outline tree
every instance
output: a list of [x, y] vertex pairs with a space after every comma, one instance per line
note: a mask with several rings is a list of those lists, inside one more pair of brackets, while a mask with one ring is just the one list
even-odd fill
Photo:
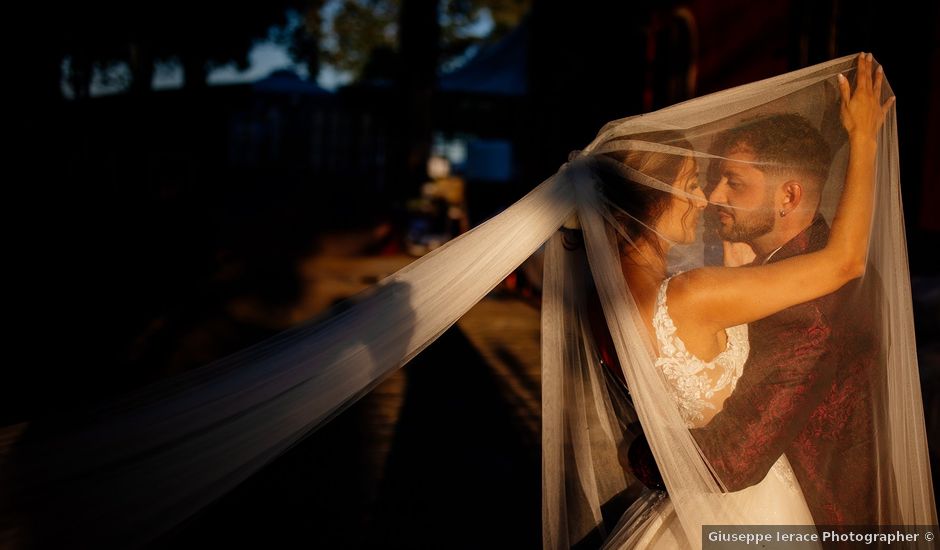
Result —
[[[304, 0], [283, 0], [260, 3], [247, 10], [230, 3], [215, 0], [194, 3], [175, 0], [160, 2], [119, 2], [115, 0], [100, 0], [92, 3], [61, 3], [51, 6], [40, 4], [26, 9], [21, 19], [30, 25], [43, 28], [42, 46], [33, 50], [31, 62], [47, 68], [60, 66], [67, 58], [69, 82], [77, 99], [87, 97], [94, 69], [106, 75], [119, 66], [129, 67], [127, 87], [130, 92], [149, 92], [155, 64], [158, 60], [179, 62], [183, 66], [186, 89], [205, 86], [209, 69], [234, 62], [241, 70], [248, 67], [248, 55], [256, 40], [268, 38], [272, 28], [287, 25], [287, 10], [302, 8], [309, 3]], [[44, 85], [59, 85], [51, 78], [47, 78]]]
[[[298, 27], [292, 39], [291, 51], [295, 60], [307, 62], [310, 74], [315, 75], [322, 65], [328, 65], [339, 71], [350, 73], [355, 80], [374, 78], [392, 78], [394, 58], [401, 55], [403, 0], [309, 0], [302, 10], [304, 24]], [[530, 8], [532, 0], [433, 0], [416, 11], [434, 14], [437, 21], [436, 70], [459, 63], [475, 46], [499, 40], [515, 27]], [[423, 22], [412, 32], [423, 32], [436, 26], [425, 17]], [[480, 32], [488, 27], [480, 23], [488, 19], [493, 23], [484, 34]], [[319, 44], [319, 56], [315, 57], [317, 50], [313, 44]]]

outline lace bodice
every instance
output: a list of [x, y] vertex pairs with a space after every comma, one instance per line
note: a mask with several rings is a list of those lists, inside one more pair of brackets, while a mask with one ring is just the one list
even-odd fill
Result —
[[706, 409], [715, 411], [716, 407], [712, 400], [716, 393], [728, 388], [725, 394], [733, 390], [741, 374], [749, 352], [747, 325], [740, 325], [727, 329], [727, 348], [712, 360], [705, 362], [687, 351], [684, 342], [676, 335], [676, 328], [669, 314], [666, 302], [666, 292], [670, 277], [661, 284], [652, 321], [659, 348], [659, 356], [655, 364], [666, 376], [683, 418], [690, 427], [694, 427], [705, 418], [704, 413]]
[[[711, 401], [715, 394], [729, 387], [728, 393], [734, 390], [749, 354], [748, 328], [746, 324], [739, 325], [726, 329], [727, 341], [726, 349], [710, 361], [706, 362], [687, 351], [684, 342], [677, 336], [675, 324], [669, 314], [666, 302], [666, 291], [671, 278], [667, 278], [661, 285], [658, 292], [656, 307], [652, 320], [659, 348], [659, 355], [656, 364], [665, 374], [682, 417], [690, 428], [698, 425], [704, 418], [704, 410], [716, 410], [715, 404]], [[792, 491], [798, 491], [795, 478], [786, 456], [782, 454], [771, 469]]]

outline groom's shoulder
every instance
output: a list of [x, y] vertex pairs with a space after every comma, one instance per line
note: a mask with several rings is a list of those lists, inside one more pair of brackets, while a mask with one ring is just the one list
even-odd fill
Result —
[[788, 242], [784, 244], [781, 248], [769, 261], [774, 262], [798, 255], [817, 251], [823, 248], [828, 241], [830, 229], [824, 217], [817, 214], [812, 223]]

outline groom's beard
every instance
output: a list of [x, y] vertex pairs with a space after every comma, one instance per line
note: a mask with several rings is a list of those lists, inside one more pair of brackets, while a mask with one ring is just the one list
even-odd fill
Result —
[[718, 211], [731, 216], [731, 223], [718, 222], [718, 233], [722, 239], [733, 242], [749, 242], [772, 231], [775, 225], [775, 217], [771, 204], [752, 212], [736, 209], [721, 207], [717, 207]]

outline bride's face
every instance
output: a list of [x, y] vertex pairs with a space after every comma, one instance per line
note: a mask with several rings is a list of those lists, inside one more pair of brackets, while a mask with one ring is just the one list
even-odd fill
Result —
[[699, 184], [697, 164], [693, 158], [689, 157], [685, 161], [677, 179], [673, 184], [674, 188], [694, 196], [675, 194], [670, 200], [669, 204], [661, 216], [657, 219], [656, 231], [663, 236], [674, 242], [682, 244], [694, 242], [696, 235], [696, 229], [701, 217], [702, 211], [708, 203], [703, 191]]

